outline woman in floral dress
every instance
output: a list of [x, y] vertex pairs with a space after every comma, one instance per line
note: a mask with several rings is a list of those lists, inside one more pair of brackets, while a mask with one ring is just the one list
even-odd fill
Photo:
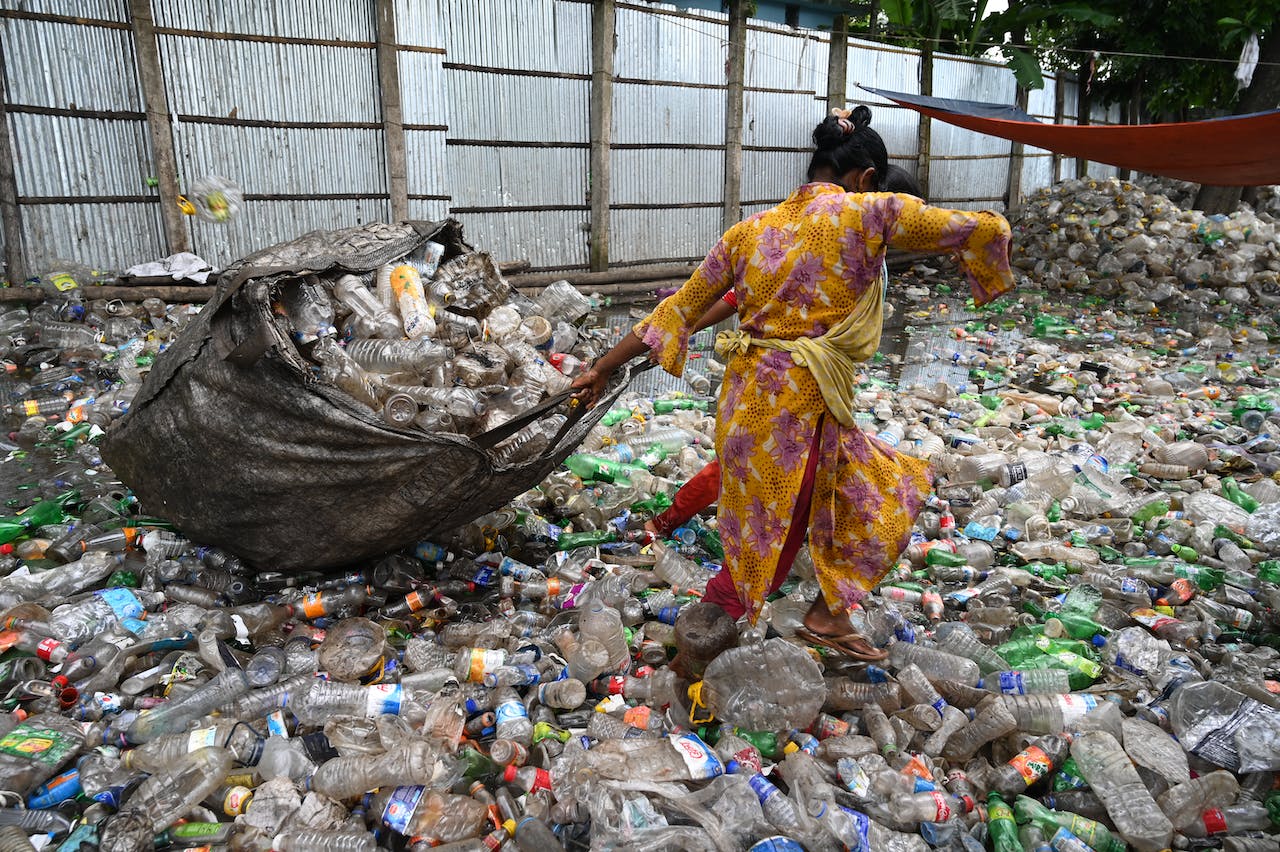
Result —
[[682, 375], [690, 331], [710, 306], [732, 288], [738, 300], [739, 331], [721, 334], [716, 348], [728, 362], [718, 408], [716, 448], [723, 472], [717, 522], [725, 553], [725, 567], [709, 585], [703, 600], [738, 618], [745, 614], [754, 622], [765, 599], [783, 583], [808, 530], [810, 551], [822, 594], [805, 616], [802, 636], [854, 657], [883, 657], [852, 629], [846, 612], [881, 580], [903, 549], [932, 482], [926, 462], [901, 454], [854, 426], [851, 402], [857, 363], [877, 351], [882, 321], [881, 267], [886, 246], [910, 250], [954, 253], [980, 306], [1012, 288], [1008, 222], [997, 213], [936, 209], [909, 195], [876, 192], [888, 170], [886, 146], [870, 125], [870, 110], [860, 106], [851, 113], [836, 110], [814, 130], [815, 150], [806, 183], [778, 206], [745, 219], [728, 231], [682, 288], [667, 299], [574, 383], [585, 401], [595, 401], [616, 367], [647, 350], [671, 375]]

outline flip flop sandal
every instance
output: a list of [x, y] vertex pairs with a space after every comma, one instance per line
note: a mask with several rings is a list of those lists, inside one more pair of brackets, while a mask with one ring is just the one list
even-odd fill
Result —
[[803, 628], [799, 628], [794, 632], [797, 637], [808, 643], [829, 649], [844, 657], [865, 662], [878, 662], [887, 658], [887, 652], [874, 647], [866, 638], [857, 633], [853, 632], [837, 636], [818, 634]]

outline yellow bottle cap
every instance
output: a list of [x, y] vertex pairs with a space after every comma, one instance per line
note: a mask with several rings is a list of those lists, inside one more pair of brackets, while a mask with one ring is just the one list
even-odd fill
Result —
[[792, 742], [788, 742], [783, 750], [784, 754], [789, 755], [798, 751], [799, 751], [799, 747], [796, 743]]
[[516, 820], [508, 819], [503, 822], [502, 828], [510, 835], [514, 836], [517, 826]]

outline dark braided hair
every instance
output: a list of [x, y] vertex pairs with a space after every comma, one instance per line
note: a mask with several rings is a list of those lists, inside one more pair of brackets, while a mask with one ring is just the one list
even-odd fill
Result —
[[845, 118], [842, 111], [835, 111], [815, 127], [812, 136], [815, 148], [808, 170], [808, 179], [812, 181], [816, 172], [825, 168], [838, 177], [852, 170], [875, 168], [876, 190], [883, 190], [888, 173], [887, 151], [881, 136], [871, 128], [871, 110], [864, 105], [859, 105]]

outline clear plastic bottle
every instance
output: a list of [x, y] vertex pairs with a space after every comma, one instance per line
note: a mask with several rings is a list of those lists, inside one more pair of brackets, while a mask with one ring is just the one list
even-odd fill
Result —
[[1225, 770], [1218, 770], [1171, 787], [1157, 798], [1157, 804], [1170, 820], [1175, 831], [1182, 831], [1194, 824], [1206, 810], [1224, 807], [1235, 802], [1240, 795], [1240, 785], [1232, 773]]
[[1000, 700], [1008, 709], [1015, 721], [1017, 730], [1032, 734], [1056, 734], [1068, 729], [1076, 722], [1098, 706], [1100, 702], [1095, 696], [1083, 694], [1030, 694], [1026, 695], [1005, 695]]
[[864, 814], [820, 799], [813, 799], [808, 802], [808, 814], [820, 823], [826, 831], [847, 849], [859, 852], [924, 852], [929, 848], [920, 836], [893, 831], [884, 827]]
[[315, 679], [309, 690], [289, 696], [289, 706], [294, 715], [305, 724], [320, 724], [330, 717], [340, 715], [370, 718], [385, 714], [396, 715], [404, 714], [408, 708], [409, 702], [401, 684], [380, 684], [368, 686]]
[[915, 664], [928, 676], [960, 682], [969, 685], [977, 685], [981, 673], [978, 664], [973, 661], [949, 652], [912, 643], [898, 641], [889, 646], [889, 661], [895, 668], [902, 668], [910, 664]]
[[336, 334], [334, 326], [334, 310], [326, 289], [313, 275], [299, 282], [294, 286], [285, 288], [281, 296], [281, 302], [293, 328], [294, 339], [300, 343], [307, 343]]
[[391, 830], [406, 837], [414, 837], [438, 843], [447, 843], [479, 836], [482, 832], [489, 812], [486, 806], [471, 796], [455, 795], [416, 785], [384, 788], [373, 799], [368, 812]]
[[365, 371], [353, 360], [347, 354], [332, 337], [321, 338], [312, 351], [313, 357], [322, 365], [321, 376], [325, 381], [339, 388], [360, 402], [375, 410], [382, 408], [380, 398], [381, 394], [377, 385]]
[[690, 561], [681, 556], [675, 549], [655, 544], [654, 549], [657, 553], [657, 559], [654, 566], [654, 573], [678, 594], [690, 592], [703, 593], [710, 578], [709, 574]]
[[608, 655], [608, 672], [624, 671], [630, 663], [630, 652], [625, 637], [620, 614], [615, 608], [596, 603], [579, 615], [578, 627], [580, 636], [584, 639], [594, 639], [604, 647]]
[[784, 730], [808, 727], [821, 709], [825, 695], [822, 671], [809, 654], [795, 644], [778, 637], [761, 643], [744, 645], [724, 651], [706, 666], [701, 691], [702, 699], [716, 717], [745, 730]]
[[827, 680], [827, 706], [833, 711], [845, 711], [856, 710], [869, 703], [873, 703], [881, 707], [884, 712], [894, 712], [903, 706], [900, 686], [895, 682], [871, 683], [855, 681], [845, 678]]
[[1013, 670], [993, 672], [984, 676], [981, 686], [988, 691], [1007, 695], [1058, 694], [1069, 693], [1071, 689], [1068, 674], [1065, 670], [1049, 668], [1045, 669]]
[[123, 753], [123, 763], [126, 768], [140, 770], [153, 774], [161, 772], [187, 754], [202, 748], [213, 746], [227, 748], [238, 763], [251, 766], [257, 763], [264, 747], [264, 739], [252, 729], [237, 721], [218, 721], [214, 726], [157, 738]]
[[104, 852], [132, 852], [149, 847], [155, 834], [171, 826], [222, 784], [233, 766], [234, 758], [228, 750], [216, 747], [206, 747], [190, 753], [180, 758], [166, 769], [151, 776], [127, 799], [124, 809], [108, 819], [101, 829], [99, 848]]
[[403, 264], [395, 267], [385, 266], [379, 271], [379, 288], [382, 289], [382, 280], [385, 276], [401, 318], [405, 336], [414, 339], [434, 336], [437, 330], [430, 306], [426, 300], [420, 273], [411, 265]]
[[533, 725], [529, 718], [527, 709], [519, 694], [511, 687], [499, 687], [495, 693], [496, 736], [500, 739], [510, 740], [527, 747], [531, 744]]
[[395, 748], [372, 757], [364, 755], [334, 758], [323, 763], [309, 781], [309, 787], [337, 801], [343, 801], [357, 797], [374, 788], [407, 783], [429, 785], [438, 781], [441, 770], [439, 764], [440, 754], [436, 747], [424, 740], [410, 739]]
[[365, 369], [381, 373], [415, 372], [424, 375], [452, 360], [455, 354], [451, 348], [427, 338], [406, 340], [368, 339], [350, 341], [345, 348], [348, 356]]
[[983, 707], [969, 724], [951, 736], [943, 750], [943, 756], [954, 763], [969, 759], [983, 745], [1018, 728], [1018, 722], [1003, 701], [996, 698]]
[[1125, 751], [1112, 735], [1103, 731], [1086, 731], [1072, 740], [1071, 753], [1083, 777], [1104, 805], [1122, 837], [1142, 852], [1159, 852], [1168, 848], [1172, 840], [1173, 825], [1156, 804]]
[[1007, 662], [988, 646], [982, 643], [972, 629], [963, 622], [953, 621], [940, 624], [935, 633], [940, 648], [954, 655], [966, 658], [976, 662], [983, 675], [1010, 668]]
[[123, 734], [131, 744], [145, 743], [160, 737], [181, 732], [192, 721], [200, 718], [245, 693], [254, 685], [245, 671], [237, 668], [228, 668], [197, 689], [177, 699], [173, 699], [137, 718]]
[[694, 734], [670, 734], [660, 739], [643, 738], [613, 739], [604, 740], [584, 754], [583, 766], [578, 770], [586, 776], [617, 780], [629, 780], [641, 778], [654, 782], [704, 780], [724, 774], [724, 767], [710, 747]]
[[402, 329], [399, 319], [371, 293], [358, 278], [352, 275], [342, 275], [335, 283], [333, 287], [334, 296], [359, 319], [359, 330], [363, 336], [395, 339], [401, 337]]
[[83, 324], [50, 320], [43, 323], [40, 328], [40, 343], [61, 349], [73, 349], [95, 347], [102, 342], [103, 338], [102, 334]]
[[372, 834], [366, 831], [301, 830], [292, 829], [276, 835], [271, 848], [276, 852], [374, 852], [377, 846], [376, 840]]

